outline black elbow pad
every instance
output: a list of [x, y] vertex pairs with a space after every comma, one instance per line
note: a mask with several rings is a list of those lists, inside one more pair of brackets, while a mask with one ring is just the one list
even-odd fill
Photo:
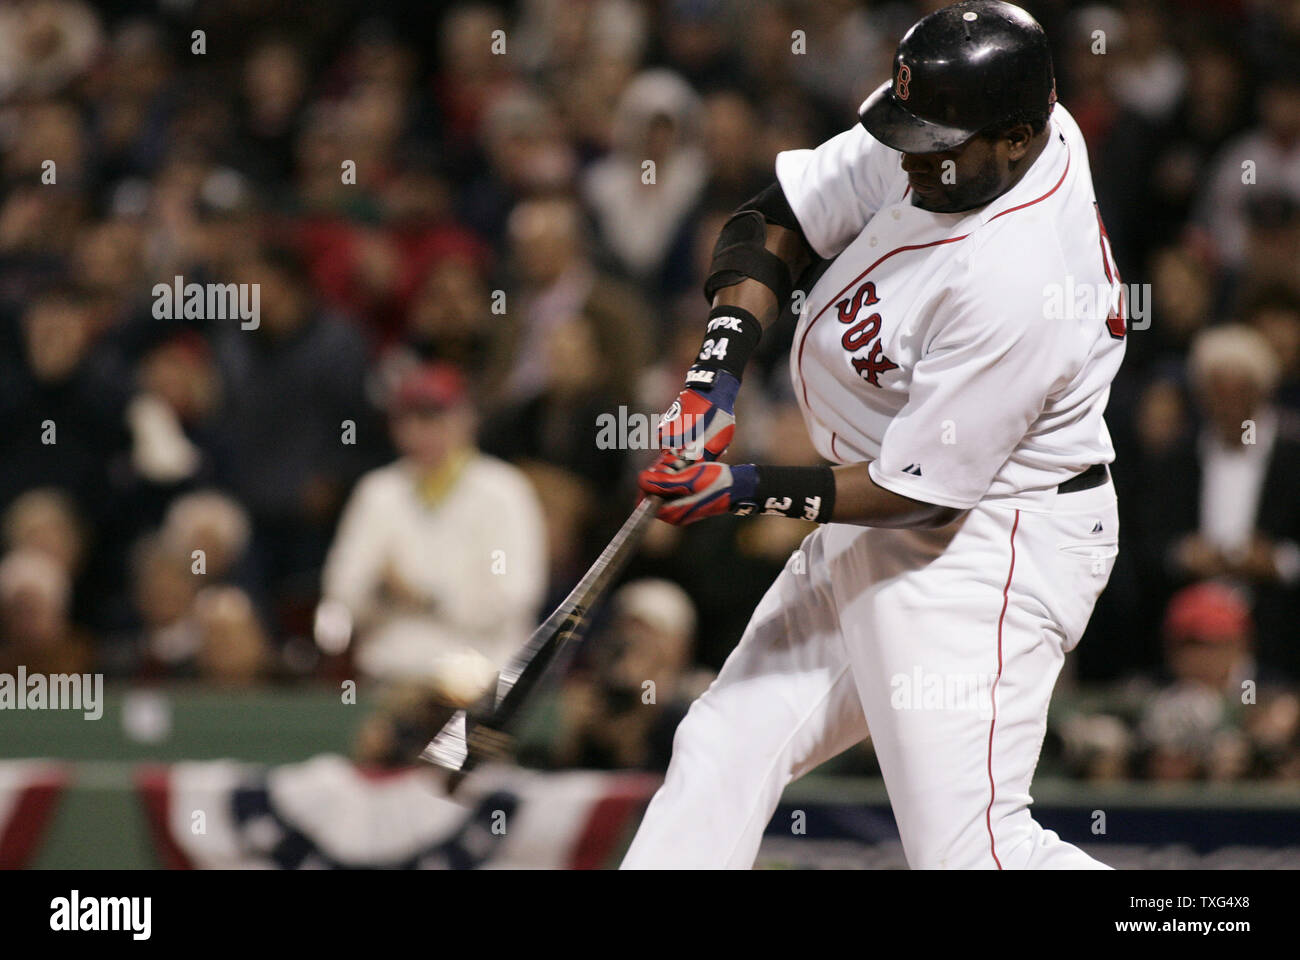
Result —
[[779, 183], [774, 182], [739, 208], [722, 228], [715, 246], [709, 275], [705, 284], [705, 294], [710, 304], [718, 290], [750, 278], [757, 280], [773, 291], [782, 309], [792, 294], [793, 282], [788, 265], [780, 258], [766, 249], [766, 224], [771, 223], [793, 231], [803, 239], [803, 232]]
[[710, 273], [705, 283], [704, 292], [710, 304], [718, 290], [738, 283], [748, 278], [755, 279], [773, 291], [779, 307], [783, 307], [791, 296], [793, 283], [788, 266], [779, 256], [766, 249], [766, 220], [758, 210], [742, 210], [733, 215], [722, 228], [714, 248]]
[[774, 182], [741, 206], [739, 210], [756, 210], [762, 214], [767, 222], [786, 228], [796, 233], [806, 242], [802, 229], [779, 182]]

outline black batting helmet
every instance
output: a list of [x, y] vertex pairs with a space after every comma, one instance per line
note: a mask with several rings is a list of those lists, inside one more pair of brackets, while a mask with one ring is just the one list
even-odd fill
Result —
[[890, 147], [905, 153], [926, 153], [950, 150], [997, 124], [1017, 118], [1045, 114], [1056, 100], [1053, 69], [1046, 37], [1040, 25], [1022, 8], [999, 0], [967, 0], [939, 10], [918, 21], [901, 40], [895, 56], [893, 78], [874, 90], [859, 109], [860, 122], [873, 136]]

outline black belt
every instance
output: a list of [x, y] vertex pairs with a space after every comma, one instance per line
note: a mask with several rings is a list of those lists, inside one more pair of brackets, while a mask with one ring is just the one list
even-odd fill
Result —
[[1110, 477], [1108, 468], [1106, 464], [1094, 464], [1082, 473], [1063, 482], [1057, 487], [1058, 494], [1063, 494], [1087, 490], [1101, 485], [1109, 481]]

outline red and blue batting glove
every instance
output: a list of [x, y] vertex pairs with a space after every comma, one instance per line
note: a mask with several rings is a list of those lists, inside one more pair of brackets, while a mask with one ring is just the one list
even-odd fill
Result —
[[685, 525], [708, 517], [730, 512], [751, 514], [756, 506], [757, 470], [754, 464], [732, 465], [709, 461], [686, 461], [666, 452], [654, 465], [638, 474], [638, 485], [643, 492], [663, 497], [665, 502], [657, 512], [658, 518], [675, 525]]
[[726, 371], [717, 371], [711, 386], [706, 392], [689, 387], [683, 389], [661, 420], [658, 438], [659, 448], [687, 461], [714, 461], [725, 451], [733, 439], [735, 431], [734, 405], [740, 384], [739, 380]]

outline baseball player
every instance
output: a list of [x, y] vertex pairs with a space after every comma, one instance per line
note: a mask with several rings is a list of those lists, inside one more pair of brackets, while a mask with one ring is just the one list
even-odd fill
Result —
[[[1078, 643], [1117, 553], [1118, 520], [1108, 465], [1114, 453], [1102, 413], [1125, 346], [1123, 291], [1095, 198], [1081, 130], [1056, 99], [1050, 54], [1041, 26], [1018, 6], [975, 0], [940, 9], [915, 24], [898, 46], [891, 77], [861, 105], [860, 124], [814, 149], [779, 153], [774, 184], [737, 211], [720, 232], [705, 293], [712, 303], [704, 343], [662, 431], [665, 458], [639, 476], [641, 489], [666, 498], [658, 516], [679, 525], [726, 512], [804, 517], [822, 524], [802, 543], [803, 564], [788, 564], [758, 606], [737, 648], [677, 729], [671, 765], [626, 856], [624, 867], [750, 867], [785, 785], [871, 734], [911, 868], [1075, 868], [1103, 866], [1034, 821], [1029, 790], [1046, 728], [1049, 699], [1065, 655]], [[728, 465], [717, 460], [734, 434], [734, 402], [748, 356], [813, 257], [833, 261], [807, 294], [789, 357], [795, 391], [815, 446], [833, 466]]]

